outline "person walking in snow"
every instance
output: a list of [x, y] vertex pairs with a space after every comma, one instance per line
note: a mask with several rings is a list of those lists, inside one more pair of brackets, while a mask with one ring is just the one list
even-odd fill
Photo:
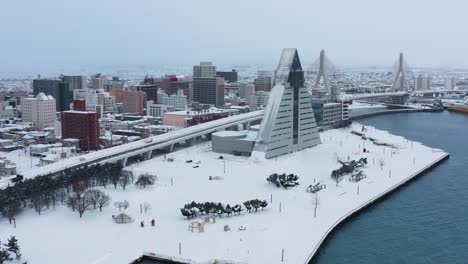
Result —
[[153, 226], [155, 226], [155, 221], [156, 220], [152, 219], [151, 224]]

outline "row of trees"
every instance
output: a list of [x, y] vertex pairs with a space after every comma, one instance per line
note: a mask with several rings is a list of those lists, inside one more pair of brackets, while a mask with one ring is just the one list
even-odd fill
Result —
[[[224, 214], [229, 217], [232, 213], [233, 215], [237, 214], [240, 215], [244, 208], [239, 204], [232, 206], [228, 203], [225, 207], [222, 203], [209, 202], [199, 203], [192, 201], [193, 202], [184, 205], [184, 207], [180, 209], [183, 216], [189, 218], [189, 219], [195, 217], [199, 214], [212, 215], [217, 215], [221, 218]], [[268, 204], [266, 200], [253, 199], [255, 200], [250, 200], [243, 203], [244, 207], [249, 213], [253, 211], [257, 212], [259, 208], [264, 209]]]
[[[84, 195], [86, 190], [99, 186], [106, 186], [113, 183], [115, 189], [119, 183], [124, 189], [133, 179], [133, 175], [123, 172], [121, 164], [98, 164], [91, 166], [87, 166], [77, 169], [71, 169], [65, 170], [61, 175], [46, 175], [24, 180], [4, 189], [0, 189], [0, 212], [3, 216], [8, 218], [11, 224], [14, 219], [24, 208], [31, 207], [40, 215], [45, 210], [55, 207], [57, 203], [64, 204], [69, 204], [72, 206], [80, 201], [84, 204], [90, 202], [97, 207], [99, 202], [94, 198], [90, 198], [94, 195], [98, 195], [94, 191]], [[100, 200], [106, 200], [102, 193], [98, 193], [103, 198]]]
[[18, 243], [18, 241], [15, 236], [11, 236], [10, 239], [8, 239], [7, 243], [3, 244], [3, 248], [0, 240], [0, 264], [8, 263], [6, 262], [8, 261], [13, 261], [13, 253], [16, 260], [20, 260], [21, 258], [20, 247]]
[[[122, 165], [109, 163], [104, 165], [99, 164], [73, 169], [68, 169], [59, 175], [46, 175], [24, 180], [4, 189], [0, 189], [0, 212], [2, 216], [9, 218], [10, 225], [14, 219], [24, 208], [31, 207], [40, 215], [45, 210], [55, 207], [57, 203], [64, 204], [71, 208], [73, 211], [77, 211], [81, 218], [85, 211], [99, 208], [100, 211], [110, 203], [110, 197], [103, 192], [94, 188], [100, 186], [107, 188], [108, 185], [113, 185], [115, 189], [120, 185], [125, 190], [128, 185], [134, 183], [135, 178], [132, 172], [123, 170]], [[149, 185], [153, 185], [158, 177], [148, 174], [141, 174], [137, 179], [135, 183], [139, 188], [145, 188]]]
[[74, 211], [78, 212], [80, 219], [85, 211], [98, 209], [102, 212], [103, 207], [109, 205], [111, 199], [108, 195], [101, 191], [96, 189], [90, 189], [83, 192], [76, 192], [69, 195], [65, 203], [70, 208]]
[[271, 175], [266, 179], [269, 183], [273, 183], [278, 188], [282, 187], [286, 189], [289, 187], [294, 187], [299, 185], [298, 178], [299, 180], [299, 176], [292, 174], [290, 174], [286, 175], [285, 173], [281, 174], [280, 174], [275, 173]]

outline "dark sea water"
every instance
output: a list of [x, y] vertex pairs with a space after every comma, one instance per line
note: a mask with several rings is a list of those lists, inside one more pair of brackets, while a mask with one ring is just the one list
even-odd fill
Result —
[[325, 242], [311, 263], [318, 264], [347, 263], [430, 263], [438, 264], [445, 263], [468, 263], [468, 115], [464, 114], [444, 112], [445, 113], [406, 113], [378, 116], [358, 120], [357, 122], [376, 127], [435, 148], [440, 148], [451, 153], [450, 159], [442, 163], [430, 171], [419, 177], [350, 219], [338, 227]]

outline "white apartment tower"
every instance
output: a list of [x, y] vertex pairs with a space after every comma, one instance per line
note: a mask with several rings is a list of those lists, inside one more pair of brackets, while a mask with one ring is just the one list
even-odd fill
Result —
[[160, 101], [159, 102], [163, 105], [165, 105], [173, 107], [179, 109], [185, 109], [187, 106], [187, 97], [183, 94], [183, 90], [179, 90], [178, 89], [177, 94], [168, 95], [164, 93], [162, 96]]
[[55, 121], [56, 113], [56, 101], [52, 96], [48, 96], [43, 93], [39, 93], [35, 98], [24, 98], [22, 101], [22, 113], [23, 121], [32, 123], [32, 127], [38, 130], [42, 131], [46, 127], [53, 126]]

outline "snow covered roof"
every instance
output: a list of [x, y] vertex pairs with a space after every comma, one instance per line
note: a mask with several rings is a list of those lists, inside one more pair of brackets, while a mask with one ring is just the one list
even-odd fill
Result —
[[246, 134], [242, 132], [238, 131], [220, 131], [212, 134], [214, 135], [212, 136], [225, 137], [231, 137], [238, 138], [245, 137]]
[[69, 111], [64, 111], [61, 113], [67, 113], [82, 114], [93, 114], [97, 112], [95, 111], [83, 111], [67, 110]]
[[114, 222], [118, 224], [125, 224], [130, 223], [134, 221], [134, 219], [124, 213], [122, 213], [113, 217]]
[[35, 97], [39, 100], [55, 100], [51, 95], [47, 95], [44, 93], [37, 93], [39, 94]]
[[195, 116], [208, 114], [219, 113], [223, 113], [238, 112], [238, 110], [236, 109], [223, 109], [212, 107], [207, 110], [198, 111], [190, 110], [175, 111], [169, 112], [165, 112], [164, 115], [176, 115], [191, 116]]
[[47, 154], [46, 156], [41, 158], [42, 159], [40, 160], [53, 162], [58, 159], [58, 155], [56, 154]]

